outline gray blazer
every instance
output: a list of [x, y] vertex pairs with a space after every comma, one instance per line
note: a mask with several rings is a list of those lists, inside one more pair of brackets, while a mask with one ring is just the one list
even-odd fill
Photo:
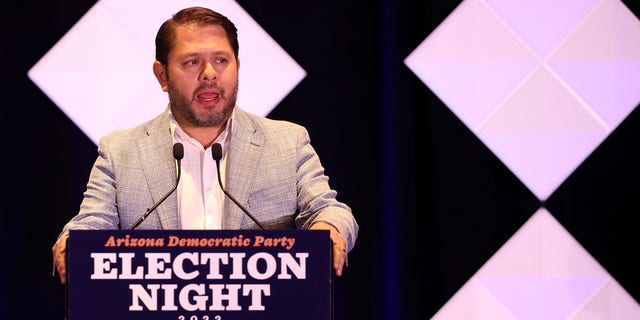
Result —
[[[331, 189], [318, 156], [311, 145], [308, 133], [304, 127], [290, 122], [273, 120], [250, 114], [236, 107], [227, 163], [225, 189], [232, 195], [267, 229], [308, 229], [313, 222], [322, 221], [334, 225], [347, 240], [349, 250], [353, 248], [358, 232], [358, 225], [349, 207], [336, 199], [337, 192]], [[79, 212], [63, 228], [62, 235], [73, 229], [129, 229], [140, 217], [176, 184], [176, 167], [172, 151], [172, 139], [169, 122], [170, 117], [168, 109], [157, 117], [135, 128], [116, 131], [102, 138], [99, 143], [97, 159], [91, 171], [89, 180]], [[181, 229], [180, 220], [177, 213], [177, 198], [174, 192], [136, 228], [139, 229]], [[222, 221], [224, 229], [249, 229], [258, 227], [227, 197]]]

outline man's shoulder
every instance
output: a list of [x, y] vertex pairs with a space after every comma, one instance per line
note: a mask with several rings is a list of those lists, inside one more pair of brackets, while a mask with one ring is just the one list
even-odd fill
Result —
[[236, 115], [236, 120], [243, 126], [254, 126], [256, 129], [270, 131], [274, 130], [278, 131], [285, 130], [294, 130], [292, 131], [306, 130], [302, 125], [286, 120], [274, 119], [259, 115], [248, 112], [240, 109], [238, 109]]
[[169, 119], [167, 113], [163, 113], [134, 127], [118, 129], [111, 132], [101, 138], [101, 143], [108, 144], [117, 144], [124, 143], [129, 145], [138, 139], [150, 136], [161, 130], [169, 128]]

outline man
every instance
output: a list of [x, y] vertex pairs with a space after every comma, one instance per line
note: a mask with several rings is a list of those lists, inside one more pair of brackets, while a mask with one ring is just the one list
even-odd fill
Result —
[[329, 187], [327, 176], [304, 128], [293, 123], [268, 119], [247, 113], [235, 105], [238, 91], [239, 49], [236, 26], [224, 16], [207, 8], [193, 7], [181, 10], [161, 26], [156, 37], [156, 60], [153, 65], [153, 71], [161, 87], [169, 95], [169, 107], [157, 117], [135, 128], [117, 131], [102, 138], [98, 147], [98, 157], [93, 167], [79, 213], [67, 223], [52, 249], [55, 266], [62, 283], [66, 283], [66, 239], [70, 229], [130, 229], [145, 211], [175, 185], [177, 171], [174, 157], [171, 150], [174, 143], [182, 143], [184, 150], [180, 182], [176, 191], [139, 225], [138, 229], [238, 229], [257, 228], [256, 223], [224, 195], [217, 183], [217, 172], [210, 148], [216, 143], [222, 146], [221, 173], [227, 191], [248, 206], [252, 216], [267, 229], [328, 229], [333, 245], [333, 266], [335, 274], [341, 276], [347, 257], [357, 238], [358, 226], [348, 206], [336, 200], [336, 192]]

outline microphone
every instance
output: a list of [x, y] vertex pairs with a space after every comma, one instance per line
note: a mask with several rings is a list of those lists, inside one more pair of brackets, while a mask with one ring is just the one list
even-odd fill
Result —
[[177, 163], [177, 175], [176, 182], [173, 188], [168, 192], [155, 204], [150, 208], [148, 208], [142, 216], [131, 226], [129, 230], [133, 230], [147, 218], [149, 214], [155, 210], [159, 205], [167, 199], [170, 194], [171, 194], [177, 189], [181, 174], [181, 160], [184, 155], [184, 149], [182, 143], [175, 143], [173, 146], [173, 156]]
[[214, 143], [211, 148], [212, 156], [216, 163], [216, 167], [217, 171], [218, 181], [221, 189], [224, 193], [230, 199], [257, 225], [263, 230], [265, 229], [259, 221], [244, 207], [231, 195], [224, 189], [221, 179], [219, 162], [222, 157], [222, 146], [218, 143]]

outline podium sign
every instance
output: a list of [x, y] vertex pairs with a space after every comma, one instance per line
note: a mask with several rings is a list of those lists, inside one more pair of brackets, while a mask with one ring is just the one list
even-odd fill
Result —
[[332, 286], [331, 245], [328, 231], [311, 230], [79, 230], [72, 230], [68, 239], [67, 320], [155, 319], [190, 320], [292, 319], [327, 320], [332, 318]]

